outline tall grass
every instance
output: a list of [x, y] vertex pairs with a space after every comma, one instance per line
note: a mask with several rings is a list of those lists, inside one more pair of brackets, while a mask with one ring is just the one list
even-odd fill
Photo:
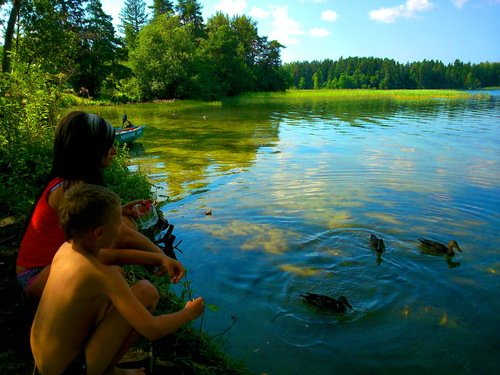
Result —
[[275, 102], [295, 100], [384, 100], [403, 101], [423, 101], [440, 99], [457, 100], [461, 100], [487, 96], [487, 94], [473, 94], [465, 91], [451, 90], [380, 90], [358, 89], [348, 89], [334, 90], [322, 89], [320, 90], [289, 90], [284, 92], [258, 93], [249, 93], [241, 95], [235, 98], [227, 99], [224, 101], [239, 104], [254, 104], [270, 102]]

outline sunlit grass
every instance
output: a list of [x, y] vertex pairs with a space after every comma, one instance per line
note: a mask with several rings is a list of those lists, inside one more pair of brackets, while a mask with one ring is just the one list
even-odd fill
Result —
[[240, 104], [263, 103], [271, 101], [291, 100], [318, 99], [347, 100], [375, 100], [382, 99], [386, 100], [403, 101], [428, 100], [439, 99], [460, 99], [483, 98], [489, 94], [473, 94], [465, 91], [451, 90], [381, 90], [359, 89], [344, 89], [336, 90], [322, 89], [320, 90], [288, 90], [284, 92], [258, 93], [248, 93], [229, 100]]

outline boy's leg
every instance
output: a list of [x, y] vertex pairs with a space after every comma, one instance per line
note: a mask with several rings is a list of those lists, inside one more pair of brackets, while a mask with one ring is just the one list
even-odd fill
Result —
[[[117, 363], [139, 336], [112, 305], [107, 311], [103, 318], [98, 322], [94, 331], [90, 337], [85, 349], [88, 373], [89, 375], [106, 373], [113, 370]], [[149, 310], [153, 312], [160, 298], [156, 289], [149, 281], [143, 280], [133, 285], [131, 289], [140, 302]]]

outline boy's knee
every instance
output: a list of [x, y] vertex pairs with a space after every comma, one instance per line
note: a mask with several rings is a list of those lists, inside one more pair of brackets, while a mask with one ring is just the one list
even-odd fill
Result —
[[141, 280], [134, 284], [133, 289], [135, 295], [147, 309], [151, 311], [155, 309], [159, 300], [159, 294], [156, 288], [152, 283], [147, 280]]

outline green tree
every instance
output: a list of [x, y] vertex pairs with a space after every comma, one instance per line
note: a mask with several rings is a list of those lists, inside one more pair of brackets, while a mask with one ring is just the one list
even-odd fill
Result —
[[153, 99], [184, 98], [193, 96], [193, 69], [195, 54], [195, 46], [190, 34], [182, 25], [177, 16], [168, 17], [166, 14], [156, 18], [142, 29], [137, 36], [137, 45], [129, 54], [131, 67], [136, 78], [143, 98], [147, 100]]
[[206, 67], [208, 67], [208, 71], [215, 75], [217, 84], [221, 88], [216, 88], [224, 95], [235, 95], [243, 91], [248, 84], [244, 60], [242, 59], [241, 54], [237, 52], [240, 45], [237, 35], [231, 27], [231, 23], [228, 17], [219, 12], [207, 21], [207, 38], [201, 41], [200, 48], [206, 59]]
[[92, 96], [97, 95], [99, 92], [103, 83], [108, 75], [115, 73], [118, 67], [117, 60], [120, 58], [118, 46], [118, 42], [112, 22], [112, 17], [104, 13], [100, 0], [91, 0], [86, 9], [86, 13], [82, 35], [76, 61], [75, 73], [71, 79], [74, 88], [77, 90], [82, 87], [87, 89]]
[[161, 15], [166, 14], [171, 15], [174, 13], [174, 9], [173, 2], [168, 0], [153, 0], [153, 5], [149, 7], [153, 12], [153, 18], [155, 18]]
[[[14, 35], [15, 27], [17, 19], [19, 15], [20, 10], [24, 0], [12, 0], [12, 6], [8, 20], [6, 30], [4, 36], [4, 44], [2, 52], [2, 72], [10, 72], [10, 54], [12, 50], [12, 43]], [[4, 0], [1, 1], [5, 2]]]
[[281, 69], [281, 54], [280, 50], [284, 47], [278, 41], [274, 40], [268, 41], [266, 36], [265, 37], [260, 38], [260, 51], [256, 67], [257, 86], [256, 89], [260, 91], [277, 91], [286, 89], [287, 82], [291, 80], [289, 74]]
[[202, 14], [202, 5], [196, 0], [179, 0], [175, 8], [178, 14], [181, 24], [189, 28], [192, 34], [195, 38], [199, 38], [203, 37], [204, 31], [204, 24]]
[[146, 11], [146, 3], [142, 0], [125, 0], [124, 6], [120, 12], [121, 25], [118, 27], [124, 36], [125, 41], [125, 45], [129, 48], [133, 47], [137, 35], [142, 28], [147, 24], [148, 20], [148, 15]]
[[66, 2], [59, 0], [30, 0], [25, 2], [21, 14], [20, 24], [22, 33], [19, 37], [18, 55], [24, 62], [40, 64], [43, 71], [53, 74], [61, 73], [66, 76], [72, 75], [80, 37], [83, 29], [83, 10], [81, 2]]

